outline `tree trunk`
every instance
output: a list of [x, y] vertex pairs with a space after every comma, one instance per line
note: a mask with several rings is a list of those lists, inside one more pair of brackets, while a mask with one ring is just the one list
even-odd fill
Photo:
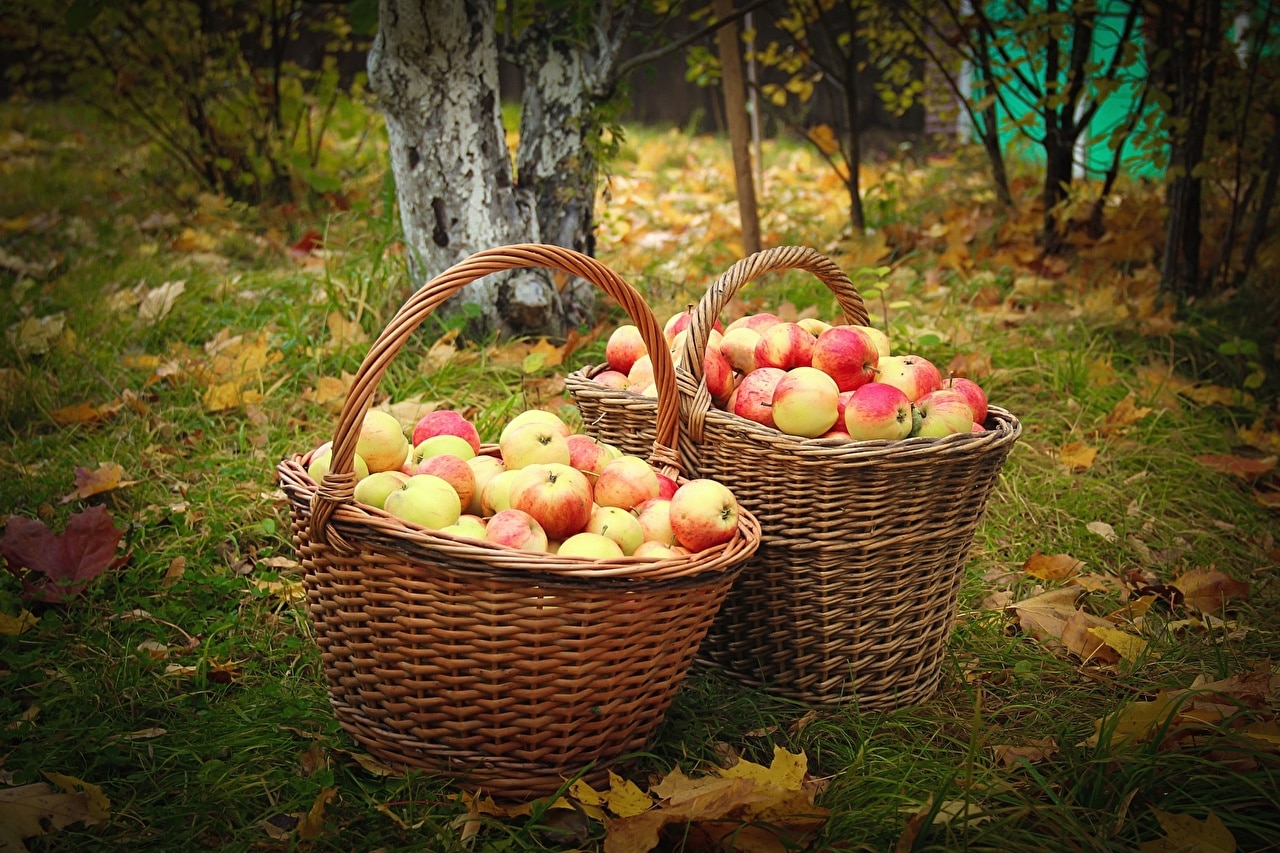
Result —
[[[749, 255], [761, 251], [760, 229], [750, 151], [750, 137], [739, 45], [739, 32], [736, 23], [729, 23], [717, 31], [718, 52], [722, 71], [722, 87], [734, 166], [744, 254]], [[716, 0], [715, 11], [717, 18], [724, 19], [733, 13], [733, 0]]]
[[[391, 157], [412, 278], [418, 285], [477, 250], [541, 239], [533, 196], [515, 185], [500, 114], [494, 1], [487, 0], [380, 0], [378, 32], [368, 58], [369, 80], [385, 114]], [[559, 334], [565, 329], [565, 310], [559, 294], [542, 271], [518, 271], [487, 277], [467, 286], [450, 302], [449, 314], [468, 304], [476, 306], [469, 334], [499, 332]]]
[[850, 199], [850, 217], [852, 226], [859, 235], [866, 235], [865, 215], [861, 197], [860, 183], [861, 141], [860, 131], [861, 125], [861, 114], [858, 93], [859, 63], [857, 53], [858, 39], [851, 39], [846, 57], [844, 94], [845, 98], [846, 125], [848, 132], [847, 149], [845, 153], [845, 160], [849, 170], [849, 176], [846, 182]]

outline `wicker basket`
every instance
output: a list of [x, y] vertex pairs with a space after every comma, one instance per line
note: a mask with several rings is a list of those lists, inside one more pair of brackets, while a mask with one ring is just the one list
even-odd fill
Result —
[[[305, 572], [305, 591], [333, 707], [341, 726], [373, 755], [398, 768], [419, 768], [456, 777], [460, 784], [504, 798], [549, 795], [577, 773], [597, 782], [620, 757], [644, 747], [661, 721], [726, 593], [760, 540], [758, 522], [746, 511], [731, 542], [697, 554], [654, 561], [632, 558], [596, 561], [532, 553], [430, 531], [353, 501], [355, 445], [364, 413], [387, 366], [418, 325], [453, 292], [483, 275], [521, 267], [556, 268], [594, 283], [622, 303], [649, 343], [662, 341], [662, 333], [640, 295], [604, 265], [577, 253], [551, 246], [519, 245], [474, 254], [427, 283], [408, 300], [371, 347], [353, 383], [336, 427], [331, 471], [318, 486], [306, 473], [310, 454], [293, 456], [278, 465], [278, 476], [290, 503], [292, 536]], [[674, 449], [678, 431], [674, 370], [669, 359], [656, 359], [655, 373], [666, 400], [654, 414], [655, 436], [649, 458], [670, 475], [681, 478]]]
[[[849, 323], [864, 324], [868, 315], [851, 281], [832, 261], [804, 246], [768, 249], [739, 261], [716, 280], [695, 309], [681, 363], [695, 366], [690, 373], [679, 369], [682, 429], [679, 446], [686, 473], [724, 481], [761, 520], [763, 542], [726, 600], [699, 653], [698, 659], [721, 667], [742, 682], [788, 697], [825, 705], [856, 700], [861, 709], [884, 710], [921, 702], [936, 690], [969, 548], [990, 492], [1022, 427], [1013, 414], [992, 406], [983, 433], [887, 441], [848, 441], [798, 438], [713, 408], [700, 372], [709, 330], [726, 303], [744, 284], [768, 272], [795, 269], [810, 271], [834, 293]], [[647, 429], [644, 422], [655, 402], [591, 381], [601, 366], [574, 372], [567, 382], [592, 432], [625, 448]]]

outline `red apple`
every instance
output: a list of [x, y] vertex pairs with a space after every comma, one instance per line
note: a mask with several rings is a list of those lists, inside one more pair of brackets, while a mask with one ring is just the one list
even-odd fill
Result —
[[723, 354], [721, 341], [709, 342], [704, 356], [703, 371], [703, 377], [709, 393], [714, 403], [718, 406], [723, 406], [735, 387], [734, 368]]
[[647, 500], [635, 507], [636, 517], [644, 533], [644, 541], [657, 541], [667, 545], [675, 544], [675, 537], [671, 527], [670, 518], [670, 499], [658, 497]]
[[610, 335], [606, 343], [605, 358], [610, 368], [625, 375], [639, 357], [647, 353], [647, 349], [638, 327], [632, 324], [625, 324], [617, 327]]
[[974, 422], [972, 410], [965, 396], [956, 390], [940, 389], [925, 394], [915, 401], [915, 406], [920, 415], [920, 424], [914, 435], [925, 437], [940, 437], [960, 433], [971, 433]]
[[356, 447], [356, 451], [364, 460], [370, 472], [400, 469], [408, 455], [410, 450], [409, 442], [399, 421], [390, 413], [377, 409], [371, 409], [365, 413]]
[[646, 540], [639, 545], [631, 556], [648, 559], [655, 560], [674, 558], [680, 555], [668, 545], [652, 540]]
[[956, 391], [962, 394], [969, 403], [973, 413], [973, 419], [976, 424], [984, 424], [988, 413], [988, 399], [983, 389], [974, 381], [965, 377], [951, 377], [943, 381], [943, 388]]
[[845, 411], [849, 401], [853, 398], [855, 391], [851, 390], [842, 392], [838, 395], [837, 410], [838, 416], [837, 425], [842, 428]]
[[600, 442], [588, 435], [581, 433], [573, 433], [565, 439], [570, 451], [569, 465], [589, 475], [598, 475], [607, 463], [621, 455], [620, 451], [612, 445]]
[[549, 539], [561, 540], [584, 529], [592, 513], [592, 489], [586, 475], [567, 464], [552, 463], [528, 465], [512, 480], [509, 493], [509, 507], [527, 512], [540, 524]]
[[684, 483], [672, 498], [670, 504], [670, 523], [677, 542], [693, 554], [730, 541], [737, 529], [740, 510], [737, 500], [729, 489], [715, 480], [700, 478]]
[[[689, 328], [693, 317], [693, 309], [688, 309], [672, 315], [664, 322], [663, 333], [669, 346], [673, 346], [677, 335]], [[713, 322], [712, 331], [723, 332], [724, 328], [718, 319]]]
[[485, 541], [529, 552], [546, 552], [548, 548], [548, 537], [537, 521], [528, 513], [515, 509], [505, 509], [494, 514], [485, 525]]
[[411, 442], [415, 448], [427, 439], [437, 435], [451, 434], [465, 439], [471, 446], [475, 455], [480, 451], [480, 438], [477, 428], [465, 417], [455, 410], [439, 410], [425, 414], [414, 427]]
[[744, 327], [752, 329], [758, 332], [762, 332], [772, 326], [783, 321], [778, 315], [768, 312], [761, 312], [745, 315], [731, 322], [724, 330], [726, 334], [735, 328]]
[[877, 366], [877, 382], [892, 385], [901, 389], [914, 402], [924, 395], [941, 387], [941, 375], [937, 368], [930, 362], [922, 357], [910, 355], [881, 357]]
[[791, 368], [777, 384], [772, 401], [772, 413], [777, 429], [788, 434], [805, 437], [817, 437], [833, 427], [838, 419], [838, 399], [840, 391], [835, 380], [817, 367], [802, 367]]
[[566, 436], [555, 429], [553, 425], [541, 423], [528, 423], [508, 433], [500, 439], [499, 446], [503, 461], [508, 469], [518, 469], [534, 464], [556, 463], [568, 465], [570, 460], [570, 453]]
[[603, 386], [620, 390], [626, 388], [629, 382], [626, 374], [612, 368], [601, 371], [593, 376], [592, 380]]
[[757, 367], [772, 367], [786, 370], [801, 366], [809, 366], [816, 338], [794, 322], [780, 322], [763, 331], [754, 353]]
[[909, 436], [913, 426], [912, 402], [900, 388], [878, 382], [873, 382], [856, 389], [845, 407], [844, 418], [845, 430], [853, 440], [903, 439]]
[[654, 381], [654, 370], [650, 354], [646, 354], [638, 358], [627, 375], [628, 383], [628, 390], [638, 391]]
[[439, 477], [449, 483], [457, 493], [464, 509], [470, 506], [476, 490], [476, 478], [473, 470], [465, 459], [451, 454], [439, 454], [422, 459], [418, 464], [412, 474], [429, 474]]
[[676, 480], [660, 472], [655, 472], [659, 482], [659, 492], [658, 497], [669, 499], [674, 493], [679, 486]]
[[601, 506], [616, 506], [628, 510], [651, 498], [657, 497], [660, 489], [657, 473], [646, 460], [637, 456], [624, 454], [606, 465], [597, 479], [594, 489], [594, 501]]
[[770, 367], [761, 367], [746, 375], [739, 384], [733, 410], [734, 414], [767, 426], [776, 428], [771, 407], [776, 386], [787, 373], [782, 369]]
[[811, 356], [812, 366], [830, 375], [836, 382], [840, 391], [849, 391], [876, 379], [876, 369], [879, 359], [879, 354], [873, 341], [863, 332], [853, 326], [833, 326], [817, 337]]

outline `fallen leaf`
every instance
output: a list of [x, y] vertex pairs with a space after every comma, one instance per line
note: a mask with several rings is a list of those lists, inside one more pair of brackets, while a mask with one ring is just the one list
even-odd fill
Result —
[[1106, 620], [1078, 609], [1064, 624], [1060, 638], [1064, 647], [1084, 662], [1108, 665], [1117, 663], [1121, 657], [1117, 650], [1112, 647], [1095, 633], [1096, 629], [1114, 630]]
[[171, 586], [184, 576], [186, 563], [185, 557], [181, 556], [177, 556], [172, 560], [161, 581], [161, 585], [166, 588]]
[[145, 325], [153, 325], [164, 319], [170, 312], [176, 300], [185, 291], [185, 280], [167, 282], [155, 288], [148, 290], [139, 303], [138, 312], [139, 321]]
[[17, 636], [34, 627], [40, 619], [31, 613], [23, 608], [16, 617], [0, 612], [0, 636]]
[[1236, 581], [1215, 568], [1196, 567], [1177, 578], [1170, 585], [1182, 592], [1184, 605], [1190, 609], [1205, 613], [1221, 613], [1225, 608], [1229, 599], [1248, 596], [1249, 583], [1241, 581]]
[[329, 331], [328, 352], [340, 351], [348, 347], [361, 345], [367, 342], [368, 336], [357, 319], [350, 318], [337, 311], [332, 311], [325, 320]]
[[1220, 454], [1204, 454], [1194, 457], [1196, 461], [1205, 466], [1220, 472], [1236, 476], [1247, 481], [1252, 481], [1276, 471], [1278, 457], [1274, 455], [1263, 457], [1248, 457]]
[[324, 827], [326, 806], [337, 795], [337, 789], [333, 787], [323, 787], [307, 813], [297, 825], [298, 838], [305, 841], [314, 840], [320, 836]]
[[1235, 853], [1237, 846], [1233, 835], [1212, 811], [1202, 820], [1186, 814], [1174, 814], [1152, 807], [1153, 812], [1165, 834], [1163, 838], [1139, 843], [1139, 853]]
[[1076, 602], [1080, 594], [1080, 589], [1068, 586], [1052, 590], [1015, 603], [1010, 607], [1018, 616], [1021, 629], [1037, 640], [1059, 640], [1067, 623], [1076, 613]]
[[1132, 663], [1138, 661], [1147, 650], [1147, 641], [1133, 633], [1110, 627], [1102, 626], [1090, 626], [1088, 632], [1118, 654], [1123, 659]]
[[109, 802], [98, 786], [88, 784], [69, 776], [45, 772], [46, 777], [63, 789], [62, 793], [55, 792], [49, 784], [42, 782], [16, 787], [0, 789], [0, 849], [19, 851], [25, 850], [24, 839], [42, 836], [78, 823], [87, 826], [101, 826], [110, 819]]
[[1081, 473], [1092, 467], [1097, 454], [1097, 449], [1080, 442], [1071, 442], [1062, 446], [1059, 451], [1059, 458], [1062, 464], [1075, 473]]
[[1093, 533], [1100, 536], [1108, 542], [1114, 542], [1119, 539], [1112, 525], [1101, 521], [1094, 521], [1086, 525], [1086, 529]]
[[993, 747], [995, 760], [998, 765], [1005, 767], [1010, 767], [1022, 761], [1033, 763], [1047, 759], [1060, 750], [1055, 738], [1033, 739], [1028, 740], [1025, 744], [1017, 746], [1001, 744]]
[[1077, 574], [1086, 564], [1068, 554], [1063, 553], [1048, 555], [1037, 552], [1032, 554], [1023, 565], [1023, 571], [1034, 577], [1046, 580], [1062, 580]]
[[1083, 743], [1088, 746], [1096, 747], [1105, 739], [1107, 744], [1112, 747], [1125, 742], [1141, 742], [1147, 740], [1154, 732], [1167, 724], [1179, 707], [1180, 700], [1161, 690], [1153, 700], [1127, 703], [1118, 710], [1095, 721], [1095, 733]]
[[65, 504], [77, 499], [84, 499], [97, 494], [136, 484], [137, 480], [124, 480], [124, 468], [116, 462], [103, 462], [96, 470], [78, 466], [75, 472], [76, 489], [62, 497], [60, 503]]
[[1110, 410], [1104, 419], [1100, 432], [1105, 435], [1112, 435], [1121, 432], [1126, 428], [1140, 421], [1153, 411], [1150, 407], [1137, 406], [1135, 393], [1131, 392]]
[[49, 351], [53, 343], [64, 334], [66, 317], [64, 312], [57, 313], [38, 318], [29, 317], [9, 327], [7, 335], [11, 344], [19, 355], [31, 356], [44, 354]]
[[230, 381], [217, 383], [208, 387], [202, 395], [202, 404], [206, 412], [213, 413], [256, 403], [263, 399], [263, 393], [242, 387], [241, 383], [237, 381]]
[[82, 512], [71, 515], [63, 534], [54, 534], [43, 522], [18, 516], [10, 516], [0, 546], [0, 555], [6, 559], [9, 571], [21, 579], [25, 598], [55, 603], [60, 603], [77, 594], [94, 578], [114, 563], [116, 548], [124, 532], [116, 528], [111, 516], [103, 506], [95, 505]]

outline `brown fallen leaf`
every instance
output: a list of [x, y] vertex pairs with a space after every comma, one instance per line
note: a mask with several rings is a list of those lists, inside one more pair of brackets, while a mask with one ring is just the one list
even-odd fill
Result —
[[1182, 593], [1184, 605], [1190, 609], [1204, 613], [1221, 613], [1226, 607], [1229, 599], [1248, 596], [1249, 584], [1243, 581], [1236, 581], [1213, 567], [1196, 567], [1177, 578], [1170, 585], [1176, 588]]
[[1122, 432], [1128, 427], [1140, 421], [1153, 411], [1150, 407], [1136, 405], [1136, 395], [1131, 391], [1110, 410], [1104, 418], [1100, 431], [1104, 435], [1114, 435]]
[[1060, 640], [1065, 648], [1086, 663], [1100, 663], [1104, 665], [1112, 665], [1118, 663], [1121, 657], [1118, 651], [1111, 646], [1096, 633], [1097, 629], [1113, 630], [1111, 624], [1104, 619], [1078, 609], [1064, 624]]
[[1236, 476], [1247, 481], [1252, 481], [1276, 471], [1278, 458], [1274, 455], [1263, 457], [1248, 457], [1223, 454], [1202, 454], [1194, 457], [1197, 462], [1214, 470]]
[[24, 598], [59, 603], [77, 595], [90, 581], [107, 569], [124, 561], [126, 557], [116, 558], [116, 548], [125, 531], [116, 528], [112, 517], [102, 505], [94, 505], [82, 512], [71, 514], [63, 533], [55, 534], [41, 521], [15, 516], [10, 517], [0, 541], [0, 554], [7, 562], [10, 573], [21, 579]]
[[324, 827], [326, 806], [337, 794], [337, 789], [333, 787], [323, 787], [308, 812], [302, 817], [297, 826], [297, 833], [299, 840], [308, 841], [316, 839], [322, 834]]
[[78, 823], [87, 827], [103, 825], [110, 819], [110, 802], [99, 787], [67, 775], [45, 772], [45, 776], [63, 792], [55, 792], [48, 783], [42, 782], [16, 787], [0, 789], [0, 849], [18, 851], [25, 850], [24, 839], [42, 836]]
[[993, 746], [995, 762], [1001, 767], [1010, 767], [1024, 760], [1031, 763], [1045, 760], [1060, 750], [1055, 738], [1038, 739], [1034, 738], [1028, 740], [1025, 744], [1016, 746], [1004, 744]]
[[1023, 571], [1032, 576], [1044, 580], [1062, 580], [1074, 576], [1084, 567], [1085, 563], [1065, 553], [1046, 555], [1036, 551], [1023, 565]]
[[1077, 613], [1076, 602], [1080, 594], [1080, 589], [1068, 586], [1048, 591], [1012, 604], [1011, 609], [1018, 615], [1020, 628], [1037, 640], [1060, 640], [1067, 623]]

